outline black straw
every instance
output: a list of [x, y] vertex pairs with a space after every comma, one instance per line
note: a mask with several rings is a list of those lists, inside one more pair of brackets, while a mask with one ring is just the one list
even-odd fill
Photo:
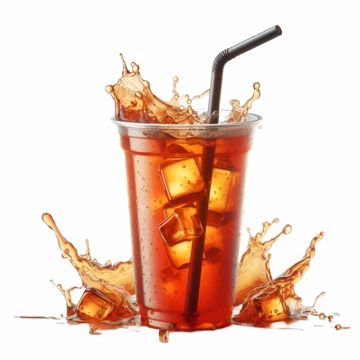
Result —
[[[204, 154], [202, 160], [203, 178], [204, 178], [206, 193], [198, 206], [198, 211], [204, 231], [200, 237], [192, 241], [192, 247], [185, 301], [184, 311], [185, 315], [189, 317], [187, 321], [193, 321], [197, 311], [199, 294], [203, 255], [206, 232], [208, 205], [210, 193], [213, 165], [215, 154], [215, 146], [210, 146], [205, 148]], [[219, 107], [221, 94], [222, 78], [224, 66], [230, 60], [282, 34], [281, 28], [277, 25], [269, 29], [219, 53], [214, 60], [212, 70], [208, 109], [208, 117], [207, 122], [214, 124], [218, 123], [219, 117]]]
[[281, 28], [277, 25], [276, 25], [236, 45], [226, 49], [219, 53], [214, 60], [213, 64], [209, 97], [208, 112], [208, 121], [211, 123], [217, 123], [218, 121], [219, 107], [221, 95], [221, 91], [223, 71], [225, 64], [230, 60], [252, 49], [269, 41], [282, 34]]

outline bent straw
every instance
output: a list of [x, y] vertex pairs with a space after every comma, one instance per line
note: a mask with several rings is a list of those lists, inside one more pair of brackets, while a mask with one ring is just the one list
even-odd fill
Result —
[[[186, 316], [193, 316], [197, 313], [203, 255], [206, 232], [207, 216], [214, 158], [215, 154], [215, 146], [210, 146], [205, 149], [203, 157], [203, 175], [206, 193], [204, 197], [200, 202], [198, 210], [203, 228], [203, 232], [201, 236], [192, 242], [192, 246], [185, 301], [184, 312]], [[260, 45], [269, 41], [282, 34], [281, 28], [277, 25], [234, 46], [224, 50], [217, 55], [213, 63], [210, 89], [208, 109], [208, 117], [207, 122], [213, 124], [218, 123], [219, 117], [219, 108], [221, 93], [222, 78], [224, 66], [230, 60]]]

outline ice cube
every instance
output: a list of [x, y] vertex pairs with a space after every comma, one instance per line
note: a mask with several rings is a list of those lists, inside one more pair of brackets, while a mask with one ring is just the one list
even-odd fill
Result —
[[[223, 248], [223, 238], [221, 232], [217, 227], [207, 226], [206, 231], [206, 235], [204, 247], [204, 251], [203, 260], [212, 263], [216, 263], [220, 261]], [[178, 269], [182, 269], [188, 267], [190, 262], [191, 256], [192, 241], [183, 241], [171, 246], [165, 245], [168, 256], [173, 266]], [[164, 282], [166, 281], [169, 271], [167, 268], [167, 272], [162, 275]]]
[[283, 296], [277, 291], [270, 294], [265, 297], [259, 298], [254, 298], [254, 306], [259, 316], [263, 320], [272, 322], [284, 320], [288, 318], [288, 313], [286, 304], [284, 302]]
[[235, 197], [235, 193], [237, 189], [240, 177], [238, 171], [232, 170], [228, 170], [220, 168], [214, 168], [213, 170], [209, 202], [209, 210], [219, 213], [225, 213], [233, 210], [236, 204], [237, 199]]
[[78, 317], [83, 320], [101, 321], [108, 317], [113, 310], [115, 305], [113, 301], [105, 295], [99, 291], [94, 289], [89, 288], [85, 290], [77, 306], [76, 312]]
[[168, 246], [172, 246], [181, 242], [195, 239], [202, 234], [203, 230], [196, 208], [191, 206], [186, 206], [184, 207], [174, 208], [173, 213], [167, 218], [159, 225], [160, 232], [164, 240]]
[[160, 170], [164, 186], [169, 200], [172, 201], [176, 201], [187, 197], [193, 195], [202, 193], [204, 189], [204, 181], [202, 177], [197, 163], [194, 158], [189, 158], [176, 161], [164, 162], [161, 166]]
[[179, 243], [172, 246], [166, 246], [167, 253], [170, 261], [174, 267], [178, 269], [182, 269], [188, 267], [190, 262], [191, 255], [192, 241], [184, 241]]
[[163, 206], [163, 210], [165, 217], [166, 218], [170, 217], [174, 212], [176, 208], [177, 209], [185, 207], [191, 207], [196, 208], [196, 203], [194, 202], [190, 202], [192, 203], [174, 205], [168, 202]]

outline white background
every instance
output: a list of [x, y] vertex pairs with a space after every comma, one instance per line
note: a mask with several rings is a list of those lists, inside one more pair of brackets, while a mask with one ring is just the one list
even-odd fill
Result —
[[[1, 286], [1, 358], [74, 359], [76, 355], [89, 359], [152, 356], [162, 359], [202, 357], [215, 359], [228, 354], [237, 358], [269, 358], [273, 359], [341, 356], [348, 359], [360, 358], [354, 339], [359, 337], [358, 302], [356, 295], [359, 284], [359, 142], [358, 138], [359, 28], [356, 1], [226, 1], [213, 2], [177, 1], [12, 1], [0, 2], [0, 128], [1, 184], [0, 188]], [[272, 268], [275, 276], [301, 257], [313, 235], [322, 230], [327, 234], [319, 246], [309, 271], [296, 289], [308, 305], [321, 290], [328, 294], [318, 302], [318, 310], [341, 312], [342, 316], [337, 321], [352, 328], [337, 332], [328, 326], [316, 327], [303, 323], [304, 331], [267, 330], [244, 327], [233, 327], [213, 332], [173, 334], [169, 344], [159, 344], [156, 330], [144, 329], [107, 332], [100, 336], [90, 336], [86, 326], [70, 326], [52, 321], [15, 319], [13, 315], [57, 315], [64, 311], [64, 300], [48, 279], [70, 286], [80, 283], [69, 263], [61, 258], [54, 236], [41, 220], [43, 211], [51, 212], [65, 235], [83, 251], [85, 238], [90, 239], [92, 253], [99, 261], [127, 259], [131, 256], [124, 163], [115, 127], [110, 120], [114, 110], [113, 99], [104, 91], [105, 85], [115, 83], [122, 72], [118, 52], [123, 52], [127, 60], [139, 63], [145, 79], [150, 80], [155, 93], [166, 99], [171, 95], [172, 76], [180, 75], [179, 92], [200, 93], [208, 87], [212, 60], [218, 52], [276, 24], [282, 25], [283, 36], [234, 60], [226, 66], [223, 87], [223, 106], [231, 97], [248, 98], [253, 80], [261, 82], [262, 96], [252, 110], [264, 117], [263, 129], [258, 132], [249, 162], [246, 201], [243, 225], [257, 227], [263, 221], [278, 216], [282, 222], [293, 224], [294, 232], [280, 241], [273, 249]]]

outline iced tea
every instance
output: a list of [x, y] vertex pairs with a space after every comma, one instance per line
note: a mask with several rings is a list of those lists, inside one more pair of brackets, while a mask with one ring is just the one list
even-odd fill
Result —
[[[251, 146], [253, 129], [259, 124], [260, 118], [250, 114], [247, 123], [212, 125], [176, 125], [142, 124], [116, 121], [120, 130], [121, 146], [125, 152], [127, 171], [137, 301], [143, 323], [151, 327], [187, 330], [219, 328], [230, 324], [232, 312], [237, 264], [243, 193], [247, 153]], [[205, 232], [205, 239], [197, 313], [195, 317], [190, 318], [184, 314], [184, 308], [192, 244]], [[215, 151], [211, 184], [205, 184], [203, 177], [203, 156], [211, 146]], [[207, 212], [207, 223], [201, 222], [205, 215], [199, 213], [199, 205], [206, 193], [206, 186], [211, 186]]]

